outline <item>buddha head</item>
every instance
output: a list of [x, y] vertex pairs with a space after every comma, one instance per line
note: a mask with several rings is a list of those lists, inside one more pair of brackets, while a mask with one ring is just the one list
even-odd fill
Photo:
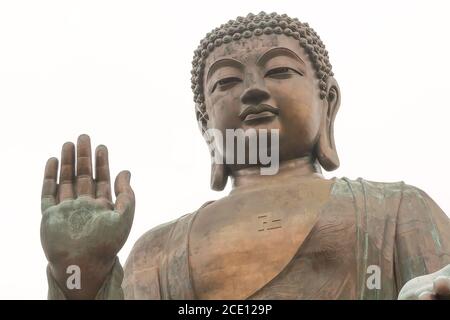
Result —
[[[192, 86], [199, 126], [210, 148], [213, 159], [217, 152], [224, 153], [208, 132], [212, 129], [222, 132], [231, 129], [277, 130], [279, 139], [278, 154], [279, 162], [308, 157], [315, 164], [330, 172], [340, 165], [334, 141], [333, 126], [335, 117], [340, 104], [340, 90], [334, 77], [325, 47], [316, 32], [307, 24], [287, 16], [274, 13], [268, 14], [262, 12], [256, 15], [251, 14], [231, 20], [207, 34], [194, 53], [192, 75]], [[230, 174], [247, 164], [235, 165], [217, 163], [212, 160], [211, 187], [215, 190], [223, 190]]]

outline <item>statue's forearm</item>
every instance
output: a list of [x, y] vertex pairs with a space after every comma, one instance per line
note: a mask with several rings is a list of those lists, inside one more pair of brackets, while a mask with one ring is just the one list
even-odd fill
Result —
[[[123, 277], [123, 271], [122, 267], [118, 258], [116, 258], [114, 265], [103, 284], [97, 293], [95, 297], [96, 300], [122, 300], [124, 297], [122, 287], [121, 288]], [[56, 280], [52, 274], [50, 269], [51, 268], [47, 267], [48, 291], [48, 300], [66, 300], [67, 298], [63, 291], [58, 284]], [[74, 290], [80, 290], [78, 289], [71, 289]]]

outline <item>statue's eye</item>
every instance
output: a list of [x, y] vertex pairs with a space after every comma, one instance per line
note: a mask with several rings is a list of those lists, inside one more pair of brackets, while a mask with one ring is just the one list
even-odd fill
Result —
[[283, 79], [288, 78], [293, 75], [296, 74], [303, 75], [298, 71], [288, 67], [279, 67], [269, 70], [265, 75], [265, 77], [270, 77], [279, 79]]
[[221, 90], [226, 90], [230, 88], [236, 84], [242, 81], [240, 78], [236, 77], [228, 77], [219, 80], [215, 83], [211, 91], [212, 92], [213, 92], [218, 88]]

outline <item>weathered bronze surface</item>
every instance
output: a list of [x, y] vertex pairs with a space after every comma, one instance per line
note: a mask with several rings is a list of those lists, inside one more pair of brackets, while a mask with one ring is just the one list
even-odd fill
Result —
[[[198, 122], [213, 155], [225, 156], [230, 151], [226, 145], [219, 148], [208, 128], [226, 134], [227, 129], [279, 130], [279, 169], [276, 175], [261, 175], [262, 160], [255, 163], [212, 163], [211, 188], [221, 191], [230, 177], [233, 185], [229, 195], [219, 200], [206, 203], [195, 212], [150, 230], [137, 241], [125, 265], [124, 272], [116, 256], [129, 234], [134, 214], [134, 195], [130, 185], [130, 174], [126, 171], [120, 172], [115, 183], [116, 202], [112, 203], [107, 148], [99, 145], [95, 153], [95, 177], [93, 173], [89, 136], [79, 136], [76, 155], [74, 143], [63, 145], [58, 183], [58, 159], [50, 158], [46, 166], [42, 197], [41, 239], [48, 261], [49, 298], [56, 299], [395, 299], [433, 299], [450, 298], [450, 220], [425, 192], [404, 183], [386, 183], [322, 177], [320, 168], [335, 170], [339, 164], [333, 133], [334, 120], [340, 105], [340, 90], [331, 70], [327, 51], [317, 34], [307, 25], [283, 15], [261, 13], [238, 18], [214, 30], [202, 41], [194, 56], [192, 82]], [[78, 265], [81, 271], [81, 288], [74, 289], [67, 286], [67, 266]], [[249, 159], [249, 149], [245, 149], [245, 160]], [[370, 282], [374, 273], [378, 281]]]

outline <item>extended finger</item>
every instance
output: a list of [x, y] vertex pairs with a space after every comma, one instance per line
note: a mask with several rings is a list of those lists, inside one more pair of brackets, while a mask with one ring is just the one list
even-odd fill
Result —
[[96, 193], [96, 198], [103, 198], [112, 201], [111, 191], [110, 176], [109, 164], [108, 155], [108, 151], [107, 147], [103, 145], [99, 145], [96, 149], [95, 154], [95, 171]]
[[59, 190], [58, 194], [59, 202], [63, 201], [67, 199], [74, 199], [74, 190], [73, 186], [75, 174], [75, 148], [74, 144], [70, 142], [66, 142], [62, 147], [61, 156], [61, 164], [59, 184]]
[[433, 282], [434, 287], [434, 292], [438, 298], [450, 299], [450, 277], [442, 276], [438, 276]]
[[43, 212], [49, 207], [56, 204], [57, 183], [58, 163], [58, 159], [53, 157], [48, 160], [45, 167], [44, 173], [44, 177], [41, 196], [41, 211]]
[[116, 211], [123, 213], [129, 213], [133, 214], [134, 210], [135, 200], [134, 193], [130, 185], [130, 181], [131, 175], [129, 171], [121, 171], [118, 175], [115, 181], [115, 186], [114, 186], [116, 198], [115, 207]]
[[79, 196], [94, 196], [94, 186], [92, 174], [92, 165], [91, 146], [90, 139], [88, 135], [83, 134], [79, 136], [77, 143], [77, 178], [76, 176], [77, 194]]

